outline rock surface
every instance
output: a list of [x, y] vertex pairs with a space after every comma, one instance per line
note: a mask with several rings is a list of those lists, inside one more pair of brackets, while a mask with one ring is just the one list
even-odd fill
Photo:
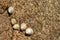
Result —
[[[60, 40], [60, 0], [0, 0], [0, 40]], [[24, 34], [25, 33], [18, 30], [13, 30], [12, 26], [10, 22], [11, 17], [12, 18], [16, 18], [18, 24], [20, 24], [24, 22], [28, 24], [28, 27], [31, 27], [34, 31], [35, 33], [34, 34], [30, 36], [27, 36]], [[7, 10], [9, 6], [14, 6], [15, 8], [15, 10], [12, 15], [9, 16]]]

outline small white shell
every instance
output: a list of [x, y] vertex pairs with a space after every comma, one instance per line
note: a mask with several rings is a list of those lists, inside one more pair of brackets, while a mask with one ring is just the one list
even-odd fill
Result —
[[13, 8], [12, 6], [8, 8], [8, 12], [11, 13], [14, 11], [14, 6]]
[[21, 26], [20, 30], [21, 29], [22, 30], [26, 30], [27, 26], [27, 24], [26, 23], [22, 23]]
[[19, 29], [20, 28], [19, 24], [14, 24], [13, 27], [15, 29]]
[[12, 24], [16, 24], [17, 20], [16, 22], [16, 19], [12, 18], [11, 21]]
[[30, 35], [34, 33], [32, 28], [27, 28], [26, 30], [26, 34]]

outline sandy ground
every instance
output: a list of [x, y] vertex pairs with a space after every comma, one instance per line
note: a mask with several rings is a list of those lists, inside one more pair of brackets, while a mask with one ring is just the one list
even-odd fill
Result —
[[[60, 0], [0, 0], [0, 40], [60, 40]], [[30, 36], [27, 36], [23, 33], [26, 31], [22, 32], [18, 30], [13, 30], [10, 20], [12, 18], [16, 18], [17, 22], [17, 23], [21, 25], [21, 23], [25, 22], [26, 23], [28, 24], [28, 27], [30, 27], [34, 30], [34, 34]], [[13, 15], [9, 15], [7, 11], [7, 10], [9, 6], [13, 6], [15, 10], [14, 11], [12, 14]]]

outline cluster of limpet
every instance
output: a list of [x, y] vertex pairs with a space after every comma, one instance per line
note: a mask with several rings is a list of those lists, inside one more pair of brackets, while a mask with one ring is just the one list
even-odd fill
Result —
[[[13, 24], [13, 29], [25, 31], [25, 34], [30, 35], [34, 33], [32, 28], [27, 27], [27, 24], [25, 23], [21, 23], [21, 25], [18, 24], [15, 18], [12, 18], [11, 21], [12, 26]], [[12, 6], [8, 8], [8, 11], [11, 15], [14, 10], [14, 6], [13, 8]]]

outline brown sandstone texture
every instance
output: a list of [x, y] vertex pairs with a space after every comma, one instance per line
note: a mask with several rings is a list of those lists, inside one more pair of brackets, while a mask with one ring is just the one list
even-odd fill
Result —
[[[0, 0], [0, 40], [60, 40], [60, 0]], [[21, 32], [20, 30], [14, 30], [12, 27], [10, 20], [11, 18], [15, 18], [16, 19], [18, 24], [21, 25], [21, 23], [25, 22], [26, 24], [27, 22], [27, 26], [32, 28], [34, 30], [34, 34], [30, 36], [25, 35], [25, 31]], [[7, 11], [9, 9], [7, 8], [11, 6], [13, 6], [15, 10], [14, 11], [12, 14], [13, 15], [9, 15]]]

